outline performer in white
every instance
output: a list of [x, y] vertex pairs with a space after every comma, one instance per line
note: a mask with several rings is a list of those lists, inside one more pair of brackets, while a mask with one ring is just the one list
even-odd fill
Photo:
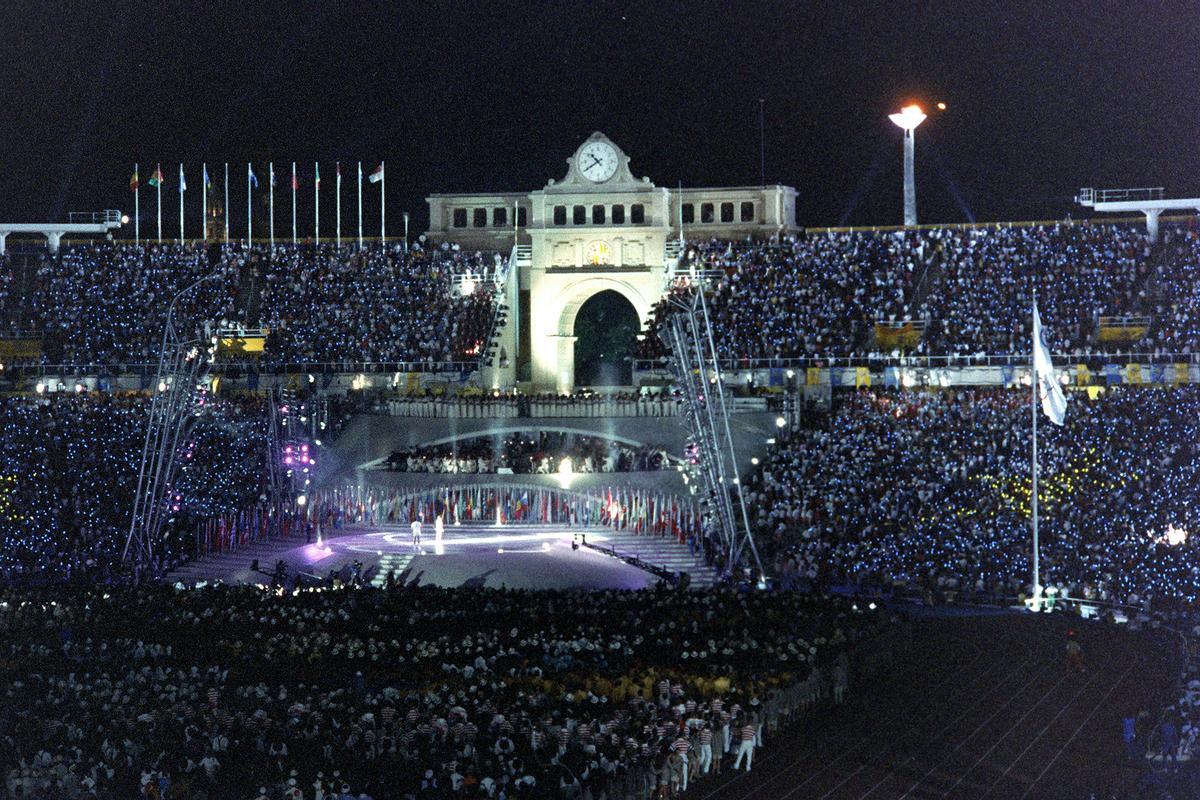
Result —
[[420, 550], [421, 539], [422, 523], [419, 516], [413, 519], [411, 523], [412, 539], [413, 548], [414, 552]]
[[435, 545], [439, 548], [441, 548], [444, 529], [443, 514], [438, 514], [435, 518]]

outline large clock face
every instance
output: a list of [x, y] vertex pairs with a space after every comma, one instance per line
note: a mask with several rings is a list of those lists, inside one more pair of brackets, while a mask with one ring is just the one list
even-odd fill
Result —
[[608, 180], [614, 175], [618, 167], [618, 159], [615, 147], [603, 141], [594, 141], [585, 145], [579, 152], [576, 165], [584, 177], [593, 182], [600, 183]]

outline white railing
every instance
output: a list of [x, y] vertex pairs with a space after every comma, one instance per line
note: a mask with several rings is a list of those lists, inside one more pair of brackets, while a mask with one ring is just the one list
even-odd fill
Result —
[[1164, 196], [1164, 187], [1146, 187], [1144, 188], [1116, 189], [1105, 189], [1083, 188], [1076, 199], [1080, 205], [1092, 205], [1096, 203], [1119, 202], [1138, 202], [1162, 200]]

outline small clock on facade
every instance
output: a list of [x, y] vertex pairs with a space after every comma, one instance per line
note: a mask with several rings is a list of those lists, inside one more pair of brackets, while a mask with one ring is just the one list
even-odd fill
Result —
[[615, 148], [606, 142], [602, 141], [594, 141], [586, 144], [579, 152], [577, 160], [577, 166], [581, 174], [587, 179], [596, 183], [601, 183], [611, 178], [618, 169], [618, 157]]

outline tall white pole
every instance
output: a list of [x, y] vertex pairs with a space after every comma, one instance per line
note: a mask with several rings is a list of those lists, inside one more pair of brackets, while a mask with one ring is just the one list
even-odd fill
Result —
[[224, 227], [224, 240], [227, 245], [230, 237], [230, 220], [229, 187], [229, 167], [228, 162], [224, 162], [224, 207], [223, 211]]
[[140, 244], [140, 178], [138, 164], [135, 163], [134, 175], [138, 178], [134, 188], [135, 202], [135, 213], [134, 217], [135, 233], [135, 245]]
[[252, 243], [252, 191], [251, 184], [252, 166], [248, 161], [247, 168], [247, 246], [249, 247]]
[[320, 184], [319, 171], [319, 162], [314, 162], [314, 238], [316, 243], [319, 243], [320, 236], [319, 215], [319, 188]]
[[[1034, 601], [1034, 610], [1039, 612], [1041, 599], [1040, 580], [1038, 513], [1038, 483], [1039, 473], [1037, 431], [1038, 413], [1037, 409], [1038, 391], [1038, 380], [1035, 350], [1038, 344], [1031, 339], [1031, 406], [1032, 428], [1032, 489], [1031, 502], [1033, 565], [1033, 580], [1032, 593]], [[1033, 291], [1034, 307], [1036, 310], [1036, 286]]]
[[361, 251], [363, 246], [363, 229], [362, 206], [362, 174], [361, 161], [357, 163], [358, 179], [357, 191], [358, 199], [358, 244]]
[[380, 169], [381, 217], [381, 246], [385, 243], [386, 238], [385, 223], [385, 211], [386, 207], [385, 196], [385, 190], [384, 192], [386, 174], [384, 162], [381, 160]]
[[404, 231], [404, 251], [408, 252], [409, 226], [409, 220], [410, 216], [408, 211], [403, 213]]
[[207, 190], [208, 178], [206, 162], [202, 162], [202, 174], [201, 178], [202, 200], [202, 223], [201, 240], [207, 242]]
[[182, 162], [180, 163], [179, 174], [179, 239], [181, 246], [184, 242], [184, 200], [185, 182]]
[[906, 128], [904, 132], [904, 222], [905, 226], [916, 226], [917, 222], [914, 167], [915, 155], [915, 128]]
[[295, 246], [297, 242], [297, 186], [296, 165], [294, 161], [292, 163], [292, 173], [291, 178], [292, 184], [292, 242]]
[[336, 162], [336, 239], [335, 237], [336, 247], [340, 249], [341, 243], [341, 217], [340, 190], [342, 178], [340, 168], [340, 162]]
[[274, 250], [275, 241], [274, 218], [274, 191], [275, 179], [273, 169], [273, 162], [269, 162], [269, 235], [270, 247]]
[[162, 220], [161, 197], [162, 176], [160, 163], [156, 163], [156, 195], [157, 217], [156, 233], [157, 237], [157, 242], [161, 245], [162, 237]]

